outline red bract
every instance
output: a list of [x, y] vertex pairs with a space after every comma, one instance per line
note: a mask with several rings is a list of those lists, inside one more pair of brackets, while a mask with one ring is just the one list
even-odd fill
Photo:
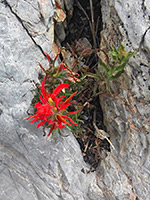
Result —
[[58, 49], [58, 52], [54, 59], [52, 59], [50, 55], [48, 53], [44, 52], [46, 56], [49, 63], [49, 68], [45, 69], [40, 63], [38, 63], [40, 67], [44, 72], [48, 81], [49, 78], [49, 82], [55, 83], [56, 81], [57, 80], [61, 82], [61, 83], [65, 81], [63, 80], [67, 80], [71, 82], [80, 82], [80, 79], [76, 77], [79, 77], [80, 75], [78, 73], [74, 72], [63, 62], [62, 62], [57, 66], [55, 66], [55, 62], [58, 57], [60, 53], [60, 49]]
[[76, 77], [75, 78], [75, 74], [77, 76], [79, 76], [79, 74], [74, 72], [70, 69], [68, 68], [66, 64], [62, 62], [59, 67], [58, 70], [60, 73], [62, 70], [66, 70], [66, 76], [68, 77], [63, 78], [71, 82], [80, 82], [80, 79]]
[[47, 58], [50, 63], [55, 61], [58, 57], [60, 53], [60, 49], [59, 47], [58, 52], [55, 58], [53, 60], [51, 57], [48, 53], [44, 52]]
[[70, 126], [75, 125], [77, 125], [71, 118], [66, 115], [73, 114], [74, 114], [80, 111], [79, 110], [71, 112], [65, 113], [65, 112], [67, 108], [70, 104], [70, 101], [72, 98], [77, 92], [73, 93], [70, 97], [63, 102], [63, 100], [65, 97], [66, 96], [62, 96], [58, 98], [57, 96], [61, 90], [62, 90], [69, 87], [69, 84], [65, 83], [63, 83], [57, 86], [54, 90], [52, 94], [47, 93], [46, 89], [45, 88], [45, 77], [44, 77], [42, 82], [41, 91], [42, 95], [39, 95], [39, 97], [41, 102], [37, 102], [35, 105], [35, 107], [37, 110], [36, 114], [33, 115], [28, 117], [27, 119], [33, 119], [29, 122], [32, 123], [33, 123], [36, 121], [40, 121], [40, 122], [37, 126], [37, 128], [44, 125], [47, 127], [51, 126], [50, 127], [50, 130], [48, 135], [47, 138], [49, 137], [53, 130], [57, 129], [57, 128], [61, 129], [65, 127], [65, 124]]

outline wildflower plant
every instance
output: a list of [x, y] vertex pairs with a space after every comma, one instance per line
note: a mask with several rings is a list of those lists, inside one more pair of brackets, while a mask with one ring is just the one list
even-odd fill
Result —
[[[112, 46], [112, 51], [110, 51], [106, 54], [105, 54], [107, 62], [107, 65], [105, 62], [104, 63], [100, 57], [99, 58], [99, 63], [103, 70], [104, 71], [103, 76], [104, 79], [103, 80], [106, 85], [107, 89], [109, 89], [109, 81], [117, 79], [123, 72], [126, 65], [130, 58], [136, 54], [136, 52], [135, 51], [131, 52], [128, 53], [125, 49], [125, 47], [121, 44], [119, 48], [118, 49], [114, 46]], [[109, 54], [112, 57], [110, 58], [109, 59]]]
[[[86, 40], [75, 41], [70, 46], [68, 43], [69, 52], [64, 50], [61, 54], [60, 48], [54, 59], [45, 51], [45, 56], [48, 62], [48, 67], [46, 68], [41, 65], [41, 63], [38, 63], [42, 71], [39, 74], [40, 84], [36, 84], [35, 95], [32, 101], [32, 105], [34, 108], [32, 115], [27, 118], [31, 124], [36, 123], [36, 128], [43, 127], [44, 136], [47, 136], [47, 140], [51, 135], [55, 140], [54, 133], [56, 131], [61, 135], [61, 130], [66, 127], [72, 132], [78, 141], [85, 161], [89, 163], [92, 167], [96, 168], [103, 155], [101, 153], [104, 149], [110, 152], [110, 145], [115, 149], [107, 132], [107, 128], [104, 126], [102, 112], [99, 102], [99, 96], [101, 95], [113, 97], [118, 99], [129, 107], [122, 99], [111, 91], [110, 82], [118, 78], [122, 74], [127, 63], [130, 58], [135, 55], [136, 52], [127, 52], [122, 44], [117, 48], [113, 45], [111, 51], [107, 52], [105, 50], [95, 47], [100, 45], [95, 43], [97, 43], [95, 28], [97, 29], [99, 25], [94, 25], [94, 17], [92, 0], [90, 0], [91, 18], [92, 23], [89, 24], [92, 31], [93, 41], [93, 46]], [[71, 61], [68, 67], [64, 61], [59, 62], [58, 58], [60, 54], [62, 58], [70, 57], [70, 53], [72, 53]], [[62, 10], [60, 5], [56, 1], [56, 9]], [[48, 128], [48, 132], [44, 130]]]
[[58, 84], [63, 83], [66, 81], [73, 82], [73, 83], [77, 81], [79, 82], [81, 80], [77, 77], [79, 77], [79, 74], [74, 72], [63, 62], [59, 63], [61, 64], [56, 65], [56, 61], [60, 53], [60, 49], [59, 49], [57, 54], [55, 58], [53, 59], [51, 58], [49, 54], [45, 52], [45, 54], [49, 63], [49, 67], [45, 69], [39, 62], [39, 65], [40, 67], [44, 73], [45, 78], [46, 76], [47, 84], [48, 85], [44, 86], [50, 89], [54, 89]]
[[[79, 73], [75, 72], [70, 68], [63, 62], [56, 64], [56, 61], [60, 53], [60, 48], [56, 56], [53, 60], [49, 54], [45, 53], [47, 59], [49, 64], [49, 68], [44, 68], [39, 62], [39, 65], [43, 72], [40, 79], [41, 83], [37, 87], [37, 93], [33, 101], [33, 105], [35, 109], [35, 113], [26, 119], [31, 120], [30, 123], [39, 122], [37, 128], [43, 126], [44, 135], [46, 135], [45, 128], [49, 128], [49, 132], [47, 138], [57, 130], [61, 135], [60, 130], [66, 127], [73, 132], [80, 131], [80, 124], [78, 127], [78, 122], [85, 123], [78, 118], [81, 110], [84, 106], [81, 102], [85, 104], [91, 100], [86, 97], [85, 103], [82, 99], [82, 95], [89, 93], [94, 98], [99, 92], [95, 95], [96, 92], [99, 88], [99, 86], [105, 83], [108, 90], [109, 88], [109, 81], [115, 80], [120, 76], [124, 69], [130, 57], [134, 56], [136, 52], [129, 53], [125, 51], [124, 45], [123, 47], [122, 43], [118, 50], [114, 45], [111, 52], [106, 53], [100, 49], [86, 49], [82, 52], [80, 58], [79, 56], [78, 69]], [[103, 75], [97, 70], [91, 72], [83, 69], [79, 63], [87, 53], [95, 53], [98, 57], [99, 63], [103, 70]], [[106, 57], [106, 62], [103, 61], [100, 56], [100, 52], [104, 53]], [[76, 99], [73, 100], [71, 99], [76, 96]], [[90, 92], [87, 91], [90, 90]]]
[[[78, 66], [82, 76], [80, 79], [83, 83], [88, 78], [93, 78], [94, 81], [95, 79], [95, 83], [93, 87], [93, 93], [100, 87], [98, 86], [106, 85], [106, 92], [110, 92], [109, 83], [111, 81], [118, 79], [119, 77], [123, 72], [126, 65], [130, 58], [136, 54], [136, 52], [135, 51], [131, 52], [127, 52], [124, 47], [122, 43], [118, 49], [114, 46], [112, 46], [112, 51], [107, 52], [107, 53], [102, 49], [93, 49], [91, 48], [83, 49], [80, 56], [78, 60]], [[86, 70], [85, 70], [80, 66], [80, 62], [88, 55], [91, 55], [94, 54], [98, 57], [98, 61], [100, 66], [102, 70], [99, 70], [95, 69], [94, 72], [90, 72]], [[103, 61], [101, 54], [101, 53], [104, 54], [105, 58], [105, 61]], [[82, 84], [80, 83], [79, 83], [80, 85]]]
[[71, 105], [71, 100], [76, 93], [76, 92], [71, 95], [70, 97], [63, 101], [63, 100], [66, 96], [65, 95], [57, 97], [62, 90], [68, 88], [69, 86], [69, 84], [65, 83], [59, 84], [54, 90], [51, 94], [46, 92], [45, 85], [45, 78], [44, 76], [42, 83], [41, 90], [42, 96], [40, 93], [39, 96], [40, 101], [38, 102], [34, 105], [37, 111], [36, 112], [36, 113], [31, 116], [30, 116], [26, 119], [33, 119], [29, 122], [32, 123], [33, 123], [37, 121], [40, 121], [36, 128], [39, 128], [40, 126], [44, 126], [44, 128], [50, 128], [47, 138], [49, 137], [52, 132], [54, 132], [54, 130], [61, 129], [65, 127], [65, 125], [71, 126], [74, 125], [78, 125], [67, 115], [71, 115], [76, 113], [80, 111], [78, 110], [70, 112], [67, 112], [67, 107]]

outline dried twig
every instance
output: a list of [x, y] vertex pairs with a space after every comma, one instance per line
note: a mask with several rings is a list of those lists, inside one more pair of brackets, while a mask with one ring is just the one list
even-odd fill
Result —
[[94, 46], [95, 49], [96, 47], [96, 43], [95, 30], [94, 16], [94, 12], [92, 0], [89, 0], [90, 2], [91, 15], [92, 27], [92, 34]]
[[86, 17], [89, 23], [89, 25], [92, 33], [92, 24], [88, 15], [84, 9], [78, 1], [77, 0], [77, 5], [80, 10], [82, 10], [82, 11]]
[[93, 121], [93, 125], [95, 129], [95, 133], [94, 133], [96, 137], [102, 140], [106, 139], [112, 147], [114, 150], [115, 148], [111, 142], [108, 138], [109, 134], [108, 136], [108, 133], [103, 130], [99, 129], [98, 128], [96, 124], [96, 111], [94, 111]]

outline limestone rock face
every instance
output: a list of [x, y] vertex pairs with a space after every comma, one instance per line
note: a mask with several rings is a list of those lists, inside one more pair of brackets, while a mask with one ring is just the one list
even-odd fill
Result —
[[102, 189], [110, 191], [110, 196], [105, 199], [117, 199], [121, 200], [126, 199], [130, 199], [149, 200], [150, 196], [150, 186], [149, 182], [150, 172], [150, 150], [149, 146], [150, 142], [150, 68], [150, 11], [149, 7], [150, 5], [149, 1], [135, 0], [137, 1], [123, 0], [125, 1], [117, 0], [112, 1], [108, 0], [101, 0], [103, 23], [103, 30], [101, 34], [102, 37], [101, 42], [101, 49], [109, 49], [113, 45], [119, 46], [121, 41], [125, 46], [127, 51], [137, 51], [137, 54], [132, 58], [130, 60], [123, 74], [118, 80], [111, 83], [111, 88], [114, 94], [117, 94], [113, 97], [100, 97], [104, 113], [105, 123], [106, 126], [116, 150], [112, 150], [112, 153], [107, 157], [105, 161], [101, 162], [100, 168], [103, 173], [102, 178], [104, 183], [100, 183]]
[[81, 170], [87, 167], [83, 160], [79, 145], [73, 135], [67, 131], [64, 132], [65, 135], [69, 134], [69, 137], [61, 137], [56, 135], [56, 142], [50, 138], [47, 142], [43, 134], [42, 129], [36, 129], [36, 124], [32, 125], [24, 119], [28, 116], [26, 112], [30, 106], [33, 96], [32, 89], [34, 89], [33, 79], [36, 83], [38, 80], [38, 72], [39, 68], [37, 62], [39, 62], [44, 66], [48, 64], [44, 57], [43, 51], [51, 52], [52, 46], [53, 32], [50, 32], [53, 25], [52, 20], [53, 14], [55, 10], [50, 1], [35, 1], [9, 0], [7, 1], [0, 1], [0, 89], [0, 200], [80, 200], [97, 199], [96, 196], [102, 193], [96, 184], [96, 177], [94, 173], [88, 174], [84, 174]]
[[[53, 18], [55, 15], [55, 1], [51, 0], [0, 0], [0, 112], [0, 200], [130, 200], [149, 200], [150, 192], [149, 184], [150, 158], [149, 142], [150, 144], [149, 124], [150, 112], [149, 108], [150, 86], [149, 80], [150, 72], [150, 47], [149, 0], [142, 1], [138, 0], [134, 2], [129, 0], [119, 1], [115, 1], [101, 0], [104, 29], [102, 33], [102, 48], [109, 48], [111, 44], [119, 45], [122, 40], [128, 51], [133, 50], [137, 51], [136, 57], [131, 59], [123, 75], [115, 82], [111, 84], [112, 90], [119, 95], [115, 98], [107, 97], [101, 97], [101, 102], [105, 115], [105, 122], [113, 144], [117, 150], [111, 152], [106, 159], [101, 162], [97, 172], [91, 173], [82, 173], [90, 167], [84, 163], [80, 148], [76, 140], [69, 131], [64, 130], [64, 134], [70, 136], [66, 137], [61, 137], [56, 134], [56, 142], [50, 138], [48, 141], [42, 136], [42, 129], [36, 129], [36, 124], [31, 125], [24, 119], [28, 116], [26, 112], [30, 106], [33, 96], [32, 90], [35, 87], [33, 81], [38, 82], [38, 72], [39, 68], [37, 62], [39, 62], [44, 66], [48, 65], [43, 55], [45, 51], [52, 54], [52, 44], [54, 40], [54, 25]], [[65, 0], [65, 7], [71, 16], [73, 1]]]

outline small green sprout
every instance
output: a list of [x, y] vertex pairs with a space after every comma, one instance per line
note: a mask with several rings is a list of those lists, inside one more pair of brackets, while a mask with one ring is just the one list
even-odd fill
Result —
[[123, 72], [126, 65], [130, 58], [136, 54], [136, 52], [135, 51], [131, 52], [128, 53], [125, 49], [125, 47], [121, 44], [118, 50], [117, 49], [114, 45], [112, 48], [112, 51], [109, 51], [106, 56], [111, 55], [111, 58], [107, 64], [103, 62], [101, 58], [99, 56], [99, 63], [102, 68], [104, 72], [104, 81], [106, 84], [107, 88], [109, 88], [109, 81], [117, 79], [122, 73]]

